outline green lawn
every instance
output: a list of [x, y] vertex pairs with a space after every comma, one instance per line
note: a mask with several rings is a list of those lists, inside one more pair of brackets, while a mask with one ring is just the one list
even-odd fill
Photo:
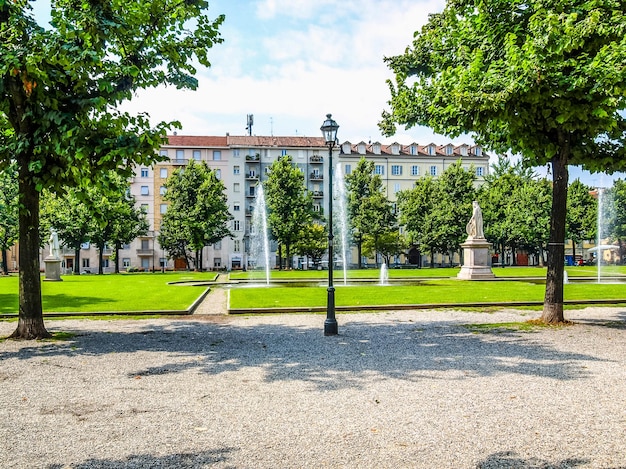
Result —
[[[63, 282], [42, 282], [42, 296], [44, 312], [149, 311], [172, 310], [183, 310], [188, 308], [199, 296], [206, 287], [196, 287], [188, 285], [168, 285], [169, 282], [204, 281], [212, 280], [216, 274], [210, 273], [163, 273], [140, 274], [72, 275], [62, 277]], [[8, 277], [0, 276], [0, 313], [18, 313], [18, 277], [13, 275]]]
[[[392, 269], [388, 270], [390, 278], [455, 278], [461, 268], [433, 268], [411, 269]], [[493, 272], [497, 278], [520, 278], [531, 277], [546, 278], [546, 267], [493, 267]], [[294, 270], [288, 271], [270, 270], [270, 280], [283, 280], [288, 279], [295, 280], [326, 279], [328, 275], [328, 270]], [[573, 266], [565, 268], [570, 277], [597, 277], [597, 266]], [[363, 269], [359, 270], [347, 270], [347, 279], [372, 279], [379, 278], [380, 269]], [[265, 278], [265, 272], [260, 270], [244, 272], [240, 271], [229, 273], [230, 280], [256, 280]], [[602, 275], [613, 276], [626, 276], [626, 266], [602, 266]], [[343, 271], [335, 268], [334, 277], [336, 282], [343, 279]]]
[[[451, 280], [426, 280], [416, 285], [397, 286], [392, 284], [387, 286], [369, 285], [348, 286], [336, 285], [335, 301], [337, 306], [354, 306], [396, 304], [429, 304], [543, 301], [545, 289], [544, 284], [519, 281], [474, 282]], [[326, 305], [326, 286], [306, 287], [287, 287], [273, 286], [269, 288], [233, 288], [230, 293], [230, 307], [236, 309], [284, 307], [313, 307]], [[617, 299], [621, 300], [626, 298], [626, 284], [565, 284], [565, 300]]]

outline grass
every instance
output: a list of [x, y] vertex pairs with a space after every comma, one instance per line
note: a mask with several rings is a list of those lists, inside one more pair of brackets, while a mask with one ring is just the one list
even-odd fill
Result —
[[[494, 302], [516, 302], [543, 301], [545, 286], [539, 283], [518, 281], [475, 282], [452, 280], [425, 280], [415, 285], [405, 286], [388, 285], [383, 287], [376, 285], [348, 286], [336, 285], [335, 300], [337, 306], [357, 306], [395, 304], [399, 305], [414, 304], [464, 304]], [[269, 289], [263, 288], [244, 288], [232, 289], [230, 293], [230, 307], [236, 309], [286, 307], [309, 307], [324, 306], [326, 302], [326, 287], [288, 287], [274, 286]], [[621, 300], [626, 298], [626, 290], [623, 284], [565, 284], [565, 300]]]
[[[205, 287], [196, 287], [183, 284], [169, 286], [169, 282], [208, 281], [214, 279], [214, 273], [171, 273], [135, 274], [80, 275], [62, 276], [63, 282], [42, 282], [42, 297], [44, 314], [48, 312], [99, 312], [185, 310], [199, 297]], [[18, 276], [0, 276], [0, 313], [5, 314], [18, 313]]]
[[546, 328], [559, 329], [567, 325], [574, 324], [572, 323], [564, 323], [553, 325], [548, 324], [535, 320], [529, 320], [531, 321], [517, 322], [491, 323], [481, 324], [465, 324], [464, 326], [471, 332], [475, 334], [482, 334], [494, 332], [496, 333], [511, 332], [531, 332]]
[[[405, 278], [409, 279], [420, 278], [455, 278], [461, 268], [388, 269], [390, 279]], [[545, 278], [546, 274], [546, 267], [494, 267], [493, 272], [497, 278], [526, 278], [530, 277]], [[270, 270], [270, 280], [297, 280], [326, 279], [328, 275], [328, 270], [292, 270], [288, 271]], [[573, 266], [565, 268], [569, 277], [590, 277], [595, 278], [597, 274], [597, 266]], [[263, 270], [230, 272], [229, 276], [231, 280], [258, 280], [266, 278]], [[379, 277], [379, 269], [347, 270], [347, 279], [374, 279]], [[626, 266], [602, 266], [602, 276], [626, 276]], [[335, 268], [334, 275], [335, 280], [343, 279], [343, 271]]]

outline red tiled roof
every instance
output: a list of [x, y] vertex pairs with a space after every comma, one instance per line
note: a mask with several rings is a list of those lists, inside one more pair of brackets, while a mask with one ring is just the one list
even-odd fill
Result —
[[327, 146], [323, 137], [314, 137], [272, 136], [228, 136], [227, 141], [229, 146], [269, 147], [273, 146], [278, 147], [324, 147]]
[[168, 138], [168, 145], [172, 146], [187, 147], [226, 147], [228, 143], [228, 137], [224, 136], [186, 136], [170, 135]]

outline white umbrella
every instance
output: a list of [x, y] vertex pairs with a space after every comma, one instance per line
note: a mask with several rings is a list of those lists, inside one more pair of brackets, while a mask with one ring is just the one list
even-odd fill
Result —
[[619, 250], [619, 246], [613, 245], [601, 245], [603, 244], [596, 246], [588, 249], [589, 252], [594, 252], [608, 250]]

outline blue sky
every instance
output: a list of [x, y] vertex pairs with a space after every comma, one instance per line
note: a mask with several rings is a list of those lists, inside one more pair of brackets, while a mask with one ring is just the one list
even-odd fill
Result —
[[[193, 92], [164, 88], [142, 92], [125, 109], [134, 112], [148, 112], [153, 120], [179, 120], [183, 126], [180, 135], [246, 135], [246, 114], [254, 114], [253, 134], [259, 135], [294, 136], [321, 136], [319, 129], [327, 113], [331, 113], [340, 126], [338, 137], [340, 141], [370, 141], [412, 143], [472, 143], [469, 137], [449, 138], [437, 135], [427, 128], [398, 129], [398, 133], [390, 138], [382, 137], [376, 125], [390, 95], [385, 80], [393, 76], [383, 62], [383, 57], [401, 54], [412, 41], [413, 33], [427, 21], [429, 13], [441, 11], [446, 3], [442, 0], [209, 0], [209, 16], [227, 15], [220, 30], [224, 41], [209, 52], [212, 67], [198, 69], [199, 89]], [[49, 0], [33, 1], [37, 18], [44, 20]], [[603, 177], [584, 174], [582, 180], [588, 184], [599, 185]], [[572, 167], [572, 179], [582, 174]]]

